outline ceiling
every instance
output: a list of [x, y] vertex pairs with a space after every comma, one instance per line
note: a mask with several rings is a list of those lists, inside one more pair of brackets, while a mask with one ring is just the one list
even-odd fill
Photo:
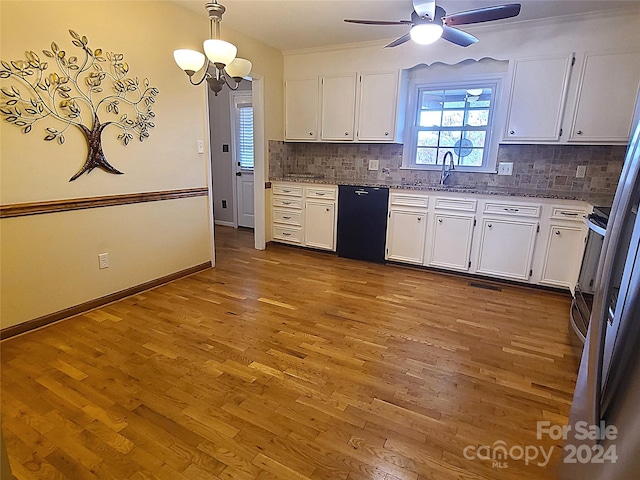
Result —
[[[375, 20], [408, 20], [413, 9], [412, 0], [219, 0], [227, 9], [224, 15], [221, 29], [223, 39], [226, 26], [282, 51], [296, 50], [379, 40], [394, 39], [408, 32], [408, 28], [404, 26], [369, 26], [343, 23], [344, 18]], [[518, 21], [530, 20], [640, 6], [640, 0], [504, 0], [441, 0], [436, 3], [450, 14], [482, 7], [507, 3], [520, 3], [522, 7], [520, 15], [516, 18], [492, 22], [493, 25]], [[202, 14], [203, 22], [207, 22], [207, 14], [204, 6], [207, 0], [173, 0], [189, 9]], [[463, 29], [472, 31], [479, 27], [469, 26]]]

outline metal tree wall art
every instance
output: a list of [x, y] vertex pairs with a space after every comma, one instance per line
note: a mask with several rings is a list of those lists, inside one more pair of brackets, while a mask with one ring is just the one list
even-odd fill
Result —
[[[46, 126], [44, 140], [64, 144], [66, 131], [71, 127], [76, 127], [83, 133], [88, 145], [88, 153], [84, 166], [69, 180], [72, 181], [96, 168], [115, 174], [123, 174], [108, 162], [102, 149], [101, 136], [104, 129], [111, 125], [118, 128], [121, 133], [116, 137], [126, 146], [135, 137], [142, 141], [149, 136], [149, 129], [154, 127], [153, 121], [155, 114], [152, 109], [158, 89], [149, 85], [148, 78], [141, 81], [136, 77], [128, 77], [129, 67], [122, 54], [107, 52], [89, 47], [87, 38], [69, 29], [73, 45], [82, 50], [79, 56], [68, 55], [53, 41], [50, 50], [41, 51], [51, 61], [43, 61], [34, 51], [26, 51], [26, 60], [1, 61], [0, 78], [14, 81], [1, 89], [3, 102], [0, 108], [0, 112], [6, 121], [17, 126], [26, 134], [30, 133], [34, 124], [45, 118], [55, 121], [54, 126]], [[50, 63], [54, 63], [58, 72], [46, 73]], [[113, 119], [103, 123], [99, 118], [99, 114], [104, 114]], [[102, 64], [108, 64], [108, 68], [103, 68]]]

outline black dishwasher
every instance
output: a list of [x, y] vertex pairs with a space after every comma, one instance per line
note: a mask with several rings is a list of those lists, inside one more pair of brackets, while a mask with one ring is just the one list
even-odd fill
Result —
[[378, 187], [339, 186], [337, 232], [337, 254], [341, 257], [364, 260], [375, 262], [384, 262], [388, 205], [388, 188]]

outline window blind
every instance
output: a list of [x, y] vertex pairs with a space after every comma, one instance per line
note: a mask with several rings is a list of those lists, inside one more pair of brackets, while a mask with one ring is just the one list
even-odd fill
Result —
[[254, 169], [254, 150], [253, 127], [253, 109], [251, 105], [239, 105], [238, 108], [239, 123], [238, 142], [240, 168], [244, 169]]

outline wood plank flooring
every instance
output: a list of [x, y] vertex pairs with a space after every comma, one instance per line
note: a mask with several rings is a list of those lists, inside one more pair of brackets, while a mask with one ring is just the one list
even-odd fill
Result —
[[[579, 358], [579, 345], [568, 325], [568, 296], [506, 285], [495, 291], [469, 286], [469, 279], [398, 266], [385, 266], [338, 258], [334, 255], [270, 244], [265, 252], [252, 249], [252, 233], [222, 227], [216, 229], [217, 267], [42, 329], [2, 342], [1, 385], [2, 429], [14, 473], [18, 479], [244, 480], [261, 479], [437, 480], [554, 479], [562, 444], [536, 437], [536, 421], [566, 424]], [[500, 440], [511, 446], [554, 447], [550, 463], [545, 468], [509, 458], [507, 468], [493, 468], [491, 460], [465, 459], [465, 446], [493, 445]]]

